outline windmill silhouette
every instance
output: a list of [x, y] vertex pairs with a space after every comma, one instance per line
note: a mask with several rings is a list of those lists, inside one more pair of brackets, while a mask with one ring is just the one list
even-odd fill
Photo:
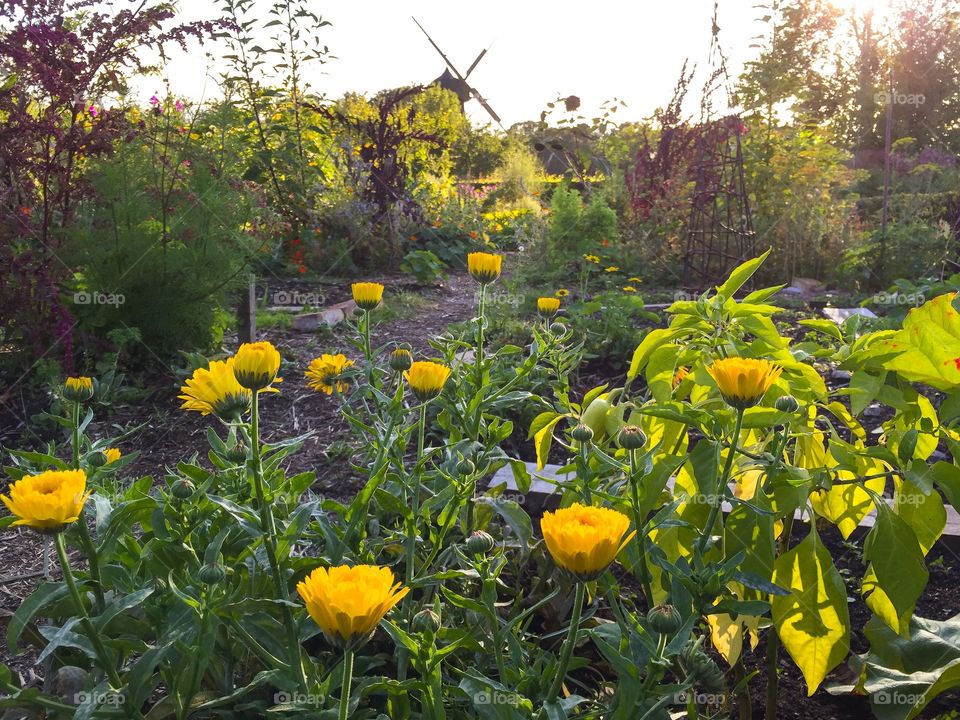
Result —
[[500, 117], [476, 88], [470, 85], [467, 79], [486, 54], [489, 48], [483, 49], [469, 67], [465, 74], [461, 74], [446, 55], [417, 20], [413, 17], [414, 21], [444, 61], [446, 65], [442, 74], [431, 83], [436, 84], [455, 93], [459, 98], [462, 110], [468, 100], [476, 100], [497, 124], [503, 127]]

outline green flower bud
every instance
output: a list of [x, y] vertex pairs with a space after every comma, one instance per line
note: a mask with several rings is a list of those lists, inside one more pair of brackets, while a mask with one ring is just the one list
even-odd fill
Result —
[[227, 572], [225, 567], [222, 564], [216, 563], [208, 563], [202, 566], [198, 572], [197, 577], [200, 581], [207, 585], [214, 585], [220, 583], [226, 578]]
[[594, 436], [594, 432], [587, 424], [580, 423], [573, 429], [571, 434], [573, 439], [581, 443], [586, 443], [591, 441]]
[[373, 537], [378, 537], [380, 534], [380, 530], [381, 528], [379, 520], [376, 518], [372, 518], [368, 523], [367, 528], [368, 536]]
[[786, 413], [796, 413], [800, 407], [799, 403], [795, 397], [791, 395], [785, 395], [778, 398], [775, 402], [775, 408], [780, 411]]
[[355, 307], [353, 310], [353, 315], [358, 318], [363, 316], [366, 312], [365, 310], [359, 307]]
[[560, 322], [555, 322], [550, 325], [550, 329], [553, 334], [558, 335], [562, 335], [566, 333], [567, 329], [565, 325]]
[[476, 531], [469, 536], [465, 543], [466, 549], [470, 554], [479, 555], [485, 554], [491, 552], [495, 546], [495, 541], [491, 535], [483, 531]]
[[457, 473], [462, 476], [471, 476], [476, 470], [475, 464], [468, 458], [466, 458], [457, 463]]
[[64, 383], [62, 390], [62, 394], [65, 400], [80, 403], [90, 400], [93, 396], [94, 392], [94, 387], [92, 379], [86, 376], [81, 376], [77, 377], [68, 377]]
[[403, 372], [410, 369], [413, 362], [413, 357], [411, 351], [404, 347], [398, 347], [392, 351], [389, 357], [389, 367], [396, 372]]
[[95, 468], [101, 467], [107, 463], [107, 458], [105, 453], [101, 451], [97, 451], [89, 456], [88, 461], [91, 466]]
[[226, 459], [236, 464], [241, 464], [245, 463], [248, 457], [248, 451], [246, 446], [242, 443], [238, 443], [231, 448], [228, 449], [225, 455]]
[[650, 609], [647, 615], [647, 620], [651, 627], [654, 631], [664, 635], [670, 635], [676, 632], [682, 624], [682, 619], [677, 609], [672, 604], [660, 604]]
[[628, 450], [640, 449], [646, 444], [647, 440], [645, 434], [640, 427], [633, 425], [626, 425], [621, 430], [618, 437], [618, 440], [621, 447]]
[[180, 479], [176, 480], [171, 487], [171, 491], [174, 497], [180, 500], [185, 500], [190, 498], [196, 492], [196, 487], [192, 481], [181, 477]]
[[434, 635], [441, 627], [441, 619], [437, 613], [431, 609], [427, 608], [420, 611], [414, 615], [411, 626], [414, 631], [424, 633], [430, 636]]

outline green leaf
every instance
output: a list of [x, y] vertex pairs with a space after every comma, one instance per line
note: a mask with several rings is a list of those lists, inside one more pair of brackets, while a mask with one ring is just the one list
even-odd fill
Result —
[[863, 686], [869, 694], [872, 710], [879, 720], [910, 720], [921, 714], [924, 708], [940, 694], [960, 685], [960, 614], [944, 621], [936, 621], [915, 616], [911, 619], [906, 637], [896, 634], [885, 623], [874, 617], [865, 626], [864, 633], [870, 643], [870, 651], [860, 657], [865, 663], [866, 679]]
[[908, 381], [925, 383], [941, 390], [947, 391], [960, 387], [960, 314], [951, 305], [955, 293], [940, 296], [909, 312], [902, 329], [889, 338], [880, 340], [872, 345], [867, 353], [869, 357], [882, 361], [885, 367], [896, 372]]
[[717, 287], [717, 293], [728, 299], [733, 297], [736, 292], [751, 278], [770, 254], [771, 249], [769, 249], [760, 256], [744, 262], [732, 271], [725, 282], [721, 285]]
[[566, 416], [560, 415], [551, 420], [535, 434], [534, 439], [536, 453], [537, 469], [542, 470], [548, 460], [549, 452], [553, 439], [553, 430], [557, 423]]
[[67, 585], [62, 583], [51, 583], [45, 582], [40, 584], [34, 592], [22, 602], [9, 621], [6, 636], [7, 645], [11, 653], [17, 653], [17, 643], [25, 628], [41, 610], [67, 596], [69, 592]]
[[864, 543], [863, 559], [869, 563], [874, 576], [864, 579], [863, 590], [868, 606], [896, 631], [902, 634], [908, 632], [910, 618], [929, 577], [920, 546], [911, 527], [884, 502], [876, 502], [878, 512], [876, 523]]
[[849, 650], [850, 623], [846, 587], [827, 550], [820, 541], [812, 526], [811, 531], [797, 546], [777, 558], [774, 569], [773, 583], [791, 591], [788, 596], [774, 596], [771, 603], [773, 623], [785, 648], [804, 675], [809, 695], [814, 693], [828, 673], [845, 659]]

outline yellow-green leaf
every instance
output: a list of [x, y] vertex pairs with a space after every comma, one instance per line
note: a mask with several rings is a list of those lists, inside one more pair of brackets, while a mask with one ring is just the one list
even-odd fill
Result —
[[937, 297], [921, 306], [910, 311], [901, 328], [892, 338], [881, 340], [870, 347], [868, 355], [885, 359], [885, 368], [895, 371], [908, 380], [925, 383], [941, 390], [949, 390], [960, 387], [960, 315], [951, 305], [956, 293], [950, 293]]
[[775, 564], [773, 582], [789, 590], [790, 595], [772, 597], [772, 619], [782, 643], [803, 674], [810, 696], [814, 693], [828, 673], [845, 659], [849, 650], [850, 625], [846, 587], [829, 554], [812, 527], [810, 533], [795, 547], [778, 558]]

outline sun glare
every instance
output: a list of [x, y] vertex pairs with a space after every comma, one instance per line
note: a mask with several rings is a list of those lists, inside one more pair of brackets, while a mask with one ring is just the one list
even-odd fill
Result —
[[884, 20], [893, 15], [895, 3], [894, 0], [827, 0], [831, 5], [837, 9], [847, 13], [851, 12], [859, 16], [871, 12], [877, 20]]

